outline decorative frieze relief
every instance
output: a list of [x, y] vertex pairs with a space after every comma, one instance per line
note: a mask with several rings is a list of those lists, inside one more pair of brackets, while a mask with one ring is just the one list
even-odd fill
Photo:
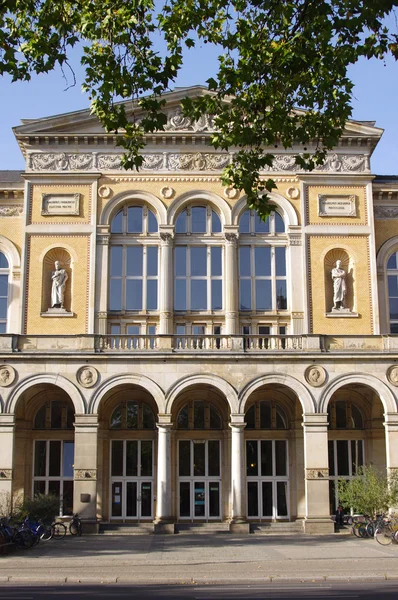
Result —
[[206, 131], [211, 132], [215, 131], [213, 121], [213, 117], [209, 115], [202, 115], [199, 120], [195, 121], [189, 118], [184, 116], [181, 110], [177, 109], [167, 115], [167, 124], [163, 127], [167, 131], [203, 132]]
[[12, 480], [12, 469], [4, 469], [0, 468], [0, 480]]
[[325, 479], [329, 477], [329, 468], [309, 469], [305, 468], [305, 476], [306, 480], [312, 480]]
[[[28, 157], [27, 170], [32, 171], [123, 171], [122, 160], [122, 154], [114, 153], [110, 154], [94, 153], [75, 154], [69, 153], [44, 153], [32, 152]], [[210, 152], [206, 153], [199, 152], [192, 153], [160, 152], [158, 153], [143, 153], [144, 161], [140, 171], [220, 171], [233, 161], [233, 153]], [[350, 155], [334, 154], [326, 158], [325, 164], [317, 168], [314, 172], [369, 172], [369, 164], [367, 155]], [[263, 169], [262, 173], [277, 172], [304, 172], [295, 164], [295, 154], [275, 155], [272, 167], [268, 166]]]
[[398, 206], [374, 206], [374, 215], [376, 219], [398, 219]]
[[22, 204], [20, 205], [0, 206], [0, 217], [16, 217], [20, 216], [23, 212], [23, 206]]

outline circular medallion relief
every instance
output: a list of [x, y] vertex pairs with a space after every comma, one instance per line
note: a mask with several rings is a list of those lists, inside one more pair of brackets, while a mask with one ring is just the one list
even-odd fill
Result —
[[289, 187], [287, 190], [287, 196], [292, 199], [296, 199], [299, 197], [300, 193], [299, 189], [295, 187]]
[[84, 366], [86, 367], [82, 367], [77, 371], [76, 378], [79, 384], [84, 387], [87, 388], [94, 386], [97, 382], [99, 377], [98, 372], [94, 367], [88, 366]]
[[175, 192], [175, 191], [172, 187], [168, 186], [164, 186], [166, 187], [161, 188], [160, 192], [162, 196], [166, 199], [170, 199], [174, 196]]
[[2, 365], [0, 368], [0, 386], [2, 387], [6, 387], [12, 384], [14, 381], [16, 377], [16, 373], [13, 367], [12, 367], [8, 365]]
[[111, 196], [112, 192], [111, 188], [108, 186], [104, 185], [99, 188], [98, 193], [101, 198], [108, 198]]
[[387, 369], [387, 371], [386, 375], [388, 380], [392, 385], [397, 386], [398, 386], [398, 366], [392, 366]]
[[224, 194], [227, 198], [231, 199], [235, 199], [239, 195], [239, 191], [233, 187], [231, 185], [230, 187], [226, 187], [224, 190]]
[[325, 383], [326, 379], [326, 372], [323, 367], [316, 365], [307, 368], [305, 372], [305, 379], [311, 386], [316, 387], [320, 387]]

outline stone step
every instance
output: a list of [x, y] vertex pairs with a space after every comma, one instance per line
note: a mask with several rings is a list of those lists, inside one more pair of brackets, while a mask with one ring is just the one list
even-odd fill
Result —
[[208, 534], [229, 533], [229, 523], [223, 523], [217, 522], [219, 523], [175, 523], [174, 528], [175, 533], [182, 534]]
[[130, 524], [124, 523], [116, 524], [118, 523], [101, 523], [99, 527], [99, 534], [104, 535], [132, 535], [153, 534], [154, 528], [153, 523], [139, 523], [141, 524], [134, 523]]
[[258, 535], [279, 535], [304, 534], [301, 520], [295, 522], [277, 522], [255, 523], [251, 523], [250, 528], [251, 533]]

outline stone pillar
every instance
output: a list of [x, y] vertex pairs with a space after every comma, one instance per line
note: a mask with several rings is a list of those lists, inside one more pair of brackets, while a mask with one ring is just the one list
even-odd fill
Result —
[[97, 235], [97, 256], [96, 267], [95, 286], [96, 310], [97, 322], [95, 328], [97, 333], [104, 335], [108, 332], [106, 331], [107, 323], [108, 297], [109, 275], [109, 245], [110, 239], [109, 226], [102, 226], [100, 231]]
[[161, 237], [159, 269], [159, 286], [160, 290], [159, 299], [160, 303], [159, 310], [160, 313], [159, 334], [173, 334], [173, 289], [174, 284], [173, 269], [173, 251], [174, 237], [173, 228], [167, 227], [167, 230], [161, 226], [160, 239]]
[[75, 414], [75, 445], [74, 468], [74, 512], [78, 512], [82, 519], [86, 521], [85, 530], [92, 524], [93, 533], [96, 529], [97, 525], [97, 462], [98, 440], [98, 415]]
[[384, 424], [385, 428], [386, 456], [387, 475], [398, 474], [398, 414], [394, 413], [385, 413], [385, 420]]
[[172, 523], [171, 480], [171, 432], [173, 425], [171, 421], [171, 414], [158, 414], [158, 449], [157, 472], [157, 496], [155, 526], [155, 533], [174, 533], [174, 524]]
[[249, 525], [246, 521], [246, 481], [244, 467], [244, 459], [245, 455], [244, 448], [244, 429], [246, 424], [244, 420], [244, 414], [231, 414], [231, 418], [230, 427], [232, 432], [231, 441], [231, 521], [230, 528], [231, 532], [249, 532]]
[[225, 237], [226, 241], [225, 248], [225, 287], [224, 285], [225, 295], [224, 303], [225, 309], [225, 334], [230, 335], [234, 335], [238, 333], [239, 309], [238, 279], [237, 256], [238, 227], [229, 227], [225, 226]]
[[15, 426], [15, 414], [0, 414], [0, 446], [1, 450], [0, 459], [0, 504], [8, 505], [8, 502], [12, 502], [13, 482], [14, 454]]
[[304, 524], [304, 529], [306, 533], [332, 533], [334, 530], [334, 524], [330, 517], [329, 496], [329, 488], [328, 447], [328, 414], [308, 414], [303, 414], [304, 440], [305, 488], [306, 506], [306, 514]]

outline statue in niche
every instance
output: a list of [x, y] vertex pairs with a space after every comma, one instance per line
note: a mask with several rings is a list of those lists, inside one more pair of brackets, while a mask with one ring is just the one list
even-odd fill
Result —
[[64, 308], [64, 298], [66, 283], [68, 276], [65, 270], [60, 267], [60, 262], [55, 260], [55, 269], [52, 273], [51, 277], [52, 281], [51, 300], [51, 307], [56, 308]]
[[341, 261], [337, 259], [335, 268], [332, 269], [331, 274], [333, 281], [333, 309], [345, 309], [345, 299], [347, 291], [346, 280], [346, 272], [341, 267]]

